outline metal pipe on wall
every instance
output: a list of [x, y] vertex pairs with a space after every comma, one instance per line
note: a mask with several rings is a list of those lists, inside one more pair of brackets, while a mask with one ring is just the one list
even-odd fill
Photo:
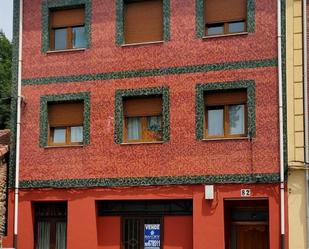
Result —
[[21, 94], [22, 62], [22, 44], [23, 22], [23, 0], [19, 0], [19, 33], [18, 38], [19, 36], [18, 55], [18, 73], [17, 96], [17, 107], [16, 138], [16, 150], [15, 173], [15, 179], [14, 202], [14, 228], [13, 243], [13, 247], [16, 249], [18, 248], [17, 242], [18, 238], [18, 214], [19, 208], [18, 210], [19, 200], [19, 179], [20, 157], [20, 142], [21, 110], [22, 98]]
[[281, 0], [277, 0], [277, 26], [278, 58], [278, 79], [279, 101], [279, 130], [280, 134], [279, 138], [280, 154], [280, 218], [281, 248], [284, 249], [285, 247], [285, 189], [284, 168], [284, 148], [283, 131], [284, 133], [283, 124], [283, 91], [282, 68], [282, 34], [281, 27], [282, 29], [281, 16]]

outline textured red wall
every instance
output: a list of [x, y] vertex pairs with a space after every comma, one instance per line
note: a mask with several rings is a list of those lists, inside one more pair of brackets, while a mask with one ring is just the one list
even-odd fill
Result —
[[[138, 78], [42, 85], [24, 86], [22, 90], [26, 103], [22, 112], [21, 157], [21, 180], [33, 180], [79, 178], [99, 178], [194, 175], [266, 173], [278, 172], [279, 155], [278, 150], [278, 115], [277, 70], [274, 66], [265, 68], [245, 69], [189, 74], [170, 75], [154, 77]], [[115, 46], [115, 1], [105, 0], [93, 0], [92, 48], [83, 52], [44, 54], [40, 53], [41, 45], [41, 30], [40, 0], [25, 1], [24, 21], [23, 78], [68, 75], [96, 72], [109, 72], [121, 70], [218, 63], [232, 61], [276, 58], [276, 1], [260, 0], [256, 1], [256, 31], [248, 35], [214, 38], [204, 40], [195, 38], [195, 0], [181, 1], [171, 0], [171, 41], [163, 44], [120, 48]], [[195, 133], [195, 87], [197, 83], [206, 83], [232, 81], [239, 80], [256, 80], [256, 137], [252, 143], [247, 140], [207, 141], [197, 141]], [[154, 86], [170, 86], [170, 141], [164, 144], [120, 145], [114, 143], [114, 99], [116, 89], [155, 87]], [[91, 91], [91, 104], [90, 145], [83, 148], [54, 148], [44, 149], [39, 147], [39, 130], [40, 96], [49, 94], [69, 93]]]
[[176, 0], [170, 0], [170, 34], [171, 40], [162, 44], [141, 46], [119, 47], [115, 46], [115, 0], [93, 0], [92, 25], [92, 45], [90, 49], [83, 52], [41, 54], [41, 0], [27, 0], [24, 5], [24, 32], [23, 39], [24, 43], [23, 50], [23, 77], [27, 78], [62, 75], [70, 75], [87, 73], [108, 72], [147, 68], [157, 68], [175, 66], [218, 63], [222, 62], [270, 58], [277, 57], [276, 50], [276, 1], [262, 0], [256, 0], [255, 32], [248, 35], [202, 40], [197, 38], [195, 32], [195, 0], [180, 1]]
[[[278, 124], [276, 74], [276, 68], [261, 68], [232, 71], [204, 73], [185, 75], [173, 75], [164, 77], [131, 79], [77, 83], [69, 83], [61, 85], [48, 85], [37, 87], [24, 87], [23, 91], [27, 103], [23, 110], [23, 122], [21, 140], [21, 179], [59, 179], [74, 178], [160, 176], [224, 174], [260, 172], [266, 173], [278, 172]], [[219, 80], [224, 81], [243, 79], [252, 79], [256, 81], [256, 137], [252, 143], [247, 140], [207, 141], [197, 141], [195, 137], [195, 85], [199, 82], [215, 82]], [[166, 85], [170, 86], [170, 141], [164, 144], [120, 145], [114, 143], [114, 97], [116, 89]], [[83, 148], [51, 148], [45, 149], [39, 147], [39, 128], [40, 96], [47, 94], [67, 93], [82, 91], [91, 91], [91, 128], [90, 145]]]

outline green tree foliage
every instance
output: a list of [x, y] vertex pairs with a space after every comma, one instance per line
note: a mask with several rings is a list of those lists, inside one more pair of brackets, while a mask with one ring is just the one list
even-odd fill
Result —
[[11, 85], [11, 81], [12, 77], [11, 77], [12, 55], [12, 45], [9, 40], [5, 37], [4, 33], [0, 31], [0, 129], [9, 128], [10, 122], [10, 107]]

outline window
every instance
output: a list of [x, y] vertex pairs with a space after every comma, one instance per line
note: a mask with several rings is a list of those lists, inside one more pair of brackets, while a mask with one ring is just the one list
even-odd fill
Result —
[[133, 89], [118, 89], [115, 93], [115, 133], [114, 135], [115, 143], [119, 144], [137, 142], [149, 142], [158, 141], [167, 142], [169, 139], [169, 88], [164, 86], [164, 87], [143, 88]]
[[162, 127], [162, 97], [157, 97], [142, 97], [128, 98], [124, 100], [124, 142], [144, 142], [161, 141], [163, 140]]
[[162, 233], [161, 229], [163, 229], [162, 224], [162, 217], [155, 217], [147, 216], [143, 217], [135, 216], [122, 217], [122, 244], [121, 249], [160, 249], [162, 244], [162, 238], [161, 233]]
[[35, 239], [35, 249], [66, 249], [67, 231], [67, 202], [39, 202], [34, 204], [35, 222], [35, 233], [34, 231]]
[[159, 41], [163, 41], [163, 0], [124, 0], [124, 41], [126, 44]]
[[60, 103], [48, 103], [48, 113], [49, 135], [49, 145], [53, 146], [72, 145], [76, 145], [83, 144], [83, 134], [84, 112], [84, 102], [78, 102]]
[[246, 129], [247, 105], [247, 96], [246, 91], [242, 90], [228, 90], [226, 91], [209, 91], [204, 94], [205, 114], [205, 134], [206, 138], [242, 137], [247, 135]]
[[247, 6], [247, 0], [204, 0], [204, 14], [205, 32], [206, 36], [219, 35], [246, 32]]
[[86, 48], [85, 19], [85, 7], [80, 8], [57, 10], [50, 10], [50, 50], [60, 50], [80, 48]]

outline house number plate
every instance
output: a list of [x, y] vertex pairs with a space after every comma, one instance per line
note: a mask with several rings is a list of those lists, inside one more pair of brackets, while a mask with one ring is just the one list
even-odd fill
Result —
[[251, 195], [251, 189], [241, 189], [240, 193], [241, 197], [250, 197]]

